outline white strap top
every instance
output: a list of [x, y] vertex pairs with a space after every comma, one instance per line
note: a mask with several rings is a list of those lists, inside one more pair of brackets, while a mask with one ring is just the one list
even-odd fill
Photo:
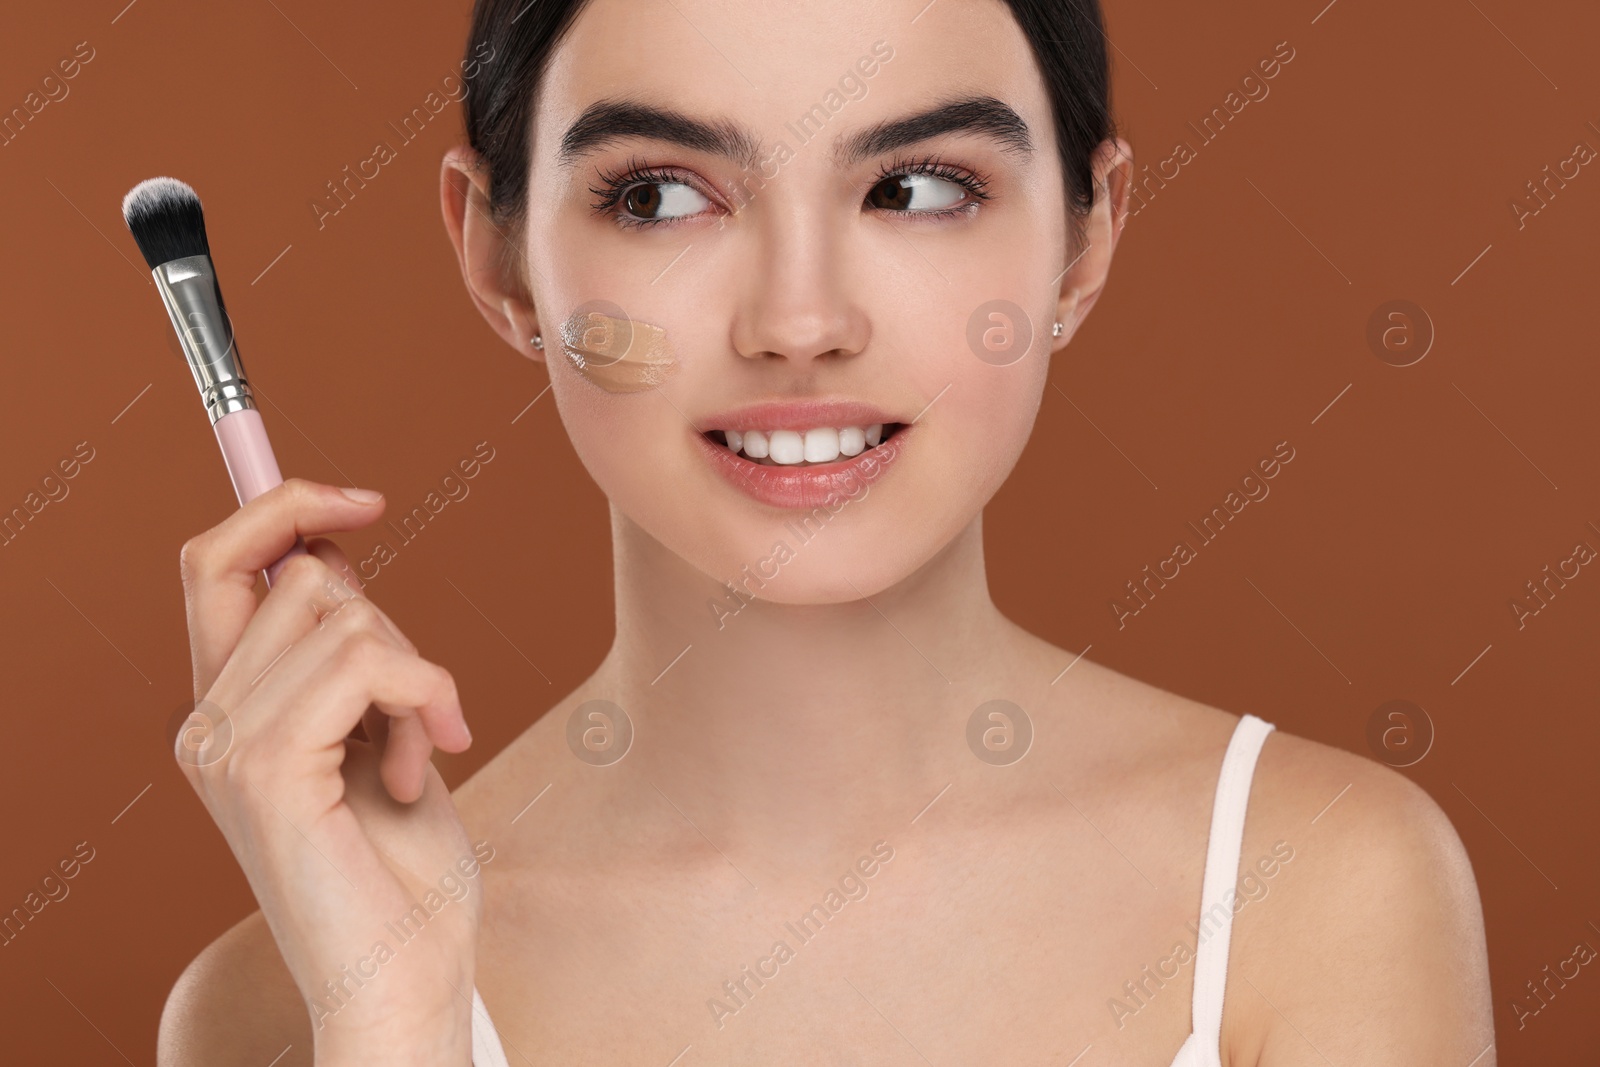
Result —
[[474, 985], [471, 1048], [471, 1062], [474, 1067], [511, 1067], [480, 995]]
[[[1227, 899], [1236, 889], [1245, 818], [1253, 774], [1262, 745], [1275, 726], [1247, 713], [1238, 720], [1224, 756], [1214, 798], [1203, 879], [1198, 942], [1195, 951], [1195, 969], [1190, 1033], [1173, 1060], [1172, 1067], [1220, 1067], [1220, 1034], [1233, 913], [1232, 903]], [[479, 992], [473, 987], [472, 1067], [511, 1067]]]
[[1233, 912], [1231, 897], [1236, 888], [1246, 812], [1253, 773], [1263, 742], [1275, 726], [1247, 713], [1239, 719], [1224, 756], [1215, 794], [1203, 880], [1199, 939], [1196, 947], [1191, 1032], [1175, 1058], [1171, 1067], [1220, 1067], [1220, 1035]]

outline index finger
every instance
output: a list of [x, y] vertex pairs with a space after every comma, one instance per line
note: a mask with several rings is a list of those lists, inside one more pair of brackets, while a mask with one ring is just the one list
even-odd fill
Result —
[[370, 490], [343, 489], [293, 477], [246, 503], [217, 525], [186, 542], [180, 555], [180, 569], [184, 586], [196, 699], [209, 691], [256, 609], [255, 586], [258, 573], [282, 556], [300, 538], [329, 532], [361, 529], [376, 521], [383, 512], [383, 496]]

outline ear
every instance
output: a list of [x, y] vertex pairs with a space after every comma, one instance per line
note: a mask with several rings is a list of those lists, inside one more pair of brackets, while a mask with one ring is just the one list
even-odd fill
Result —
[[488, 197], [488, 170], [480, 155], [468, 146], [459, 145], [447, 150], [441, 165], [440, 191], [443, 219], [458, 257], [464, 283], [478, 310], [498, 335], [525, 357], [543, 363], [545, 352], [532, 346], [531, 337], [540, 332], [537, 317], [524, 284], [506, 265], [516, 263], [521, 250], [512, 246], [514, 238], [491, 221]]
[[1061, 337], [1053, 339], [1052, 351], [1058, 351], [1069, 343], [1078, 327], [1103, 290], [1117, 242], [1126, 223], [1133, 166], [1131, 147], [1120, 137], [1101, 142], [1092, 159], [1093, 182], [1096, 193], [1094, 205], [1084, 223], [1084, 245], [1073, 252], [1075, 258], [1063, 275], [1056, 317], [1066, 327]]

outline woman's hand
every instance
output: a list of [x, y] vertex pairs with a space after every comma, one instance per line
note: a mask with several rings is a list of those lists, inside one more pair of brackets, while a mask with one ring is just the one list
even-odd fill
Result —
[[[473, 892], [473, 850], [444, 783], [429, 761], [434, 746], [457, 753], [471, 744], [453, 680], [448, 671], [428, 661], [361, 589], [343, 554], [328, 540], [308, 540], [309, 555], [292, 558], [258, 607], [254, 592], [255, 577], [302, 536], [366, 527], [382, 514], [381, 496], [364, 503], [333, 487], [290, 478], [184, 545], [181, 561], [198, 706], [174, 746], [179, 765], [234, 851], [312, 1017], [317, 1063], [468, 1064], [474, 955], [482, 893]], [[469, 889], [459, 900], [440, 890], [445, 887]], [[349, 736], [360, 721], [370, 741]], [[436, 912], [420, 904], [432, 889]]]

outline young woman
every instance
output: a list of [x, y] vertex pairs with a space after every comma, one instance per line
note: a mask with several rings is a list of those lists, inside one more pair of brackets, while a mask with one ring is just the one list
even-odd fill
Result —
[[373, 524], [384, 509], [371, 495], [291, 479], [187, 544], [182, 558], [197, 686], [226, 735], [211, 756], [177, 755], [246, 872], [262, 908], [211, 945], [178, 981], [161, 1024], [161, 1064], [1021, 1064], [1401, 1065], [1494, 1063], [1483, 922], [1468, 859], [1446, 818], [1422, 791], [1385, 767], [1143, 684], [1033, 637], [999, 613], [986, 590], [981, 513], [1026, 445], [1049, 367], [1102, 292], [1127, 209], [1132, 152], [1110, 127], [1104, 38], [1094, 0], [819, 0], [813, 3], [479, 0], [468, 46], [468, 142], [444, 158], [441, 204], [469, 294], [494, 331], [520, 355], [546, 364], [561, 420], [612, 509], [616, 641], [596, 671], [451, 795], [428, 761], [433, 746], [457, 753], [471, 742], [454, 685], [359, 588], [341, 551], [320, 537], [257, 604], [254, 576], [295, 540]]

